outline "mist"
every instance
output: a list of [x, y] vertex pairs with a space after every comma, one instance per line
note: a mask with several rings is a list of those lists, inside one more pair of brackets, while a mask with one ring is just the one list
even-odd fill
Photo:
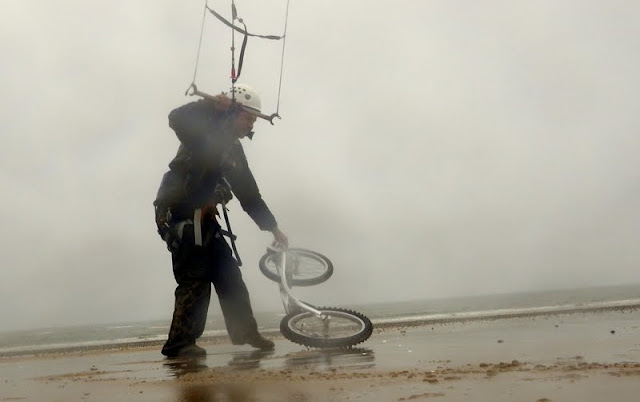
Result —
[[[527, 4], [496, 0], [474, 3], [453, 1], [329, 1], [318, 3], [291, 2], [279, 110], [282, 120], [256, 123], [254, 140], [243, 144], [263, 196], [293, 246], [317, 250], [332, 259], [336, 273], [327, 283], [299, 292], [311, 302], [340, 306], [355, 304], [632, 283], [639, 283], [640, 171], [637, 167], [640, 90], [640, 28], [636, 22], [640, 5], [622, 1], [540, 1]], [[202, 2], [101, 0], [90, 3], [73, 0], [64, 2], [7, 2], [0, 17], [2, 146], [0, 150], [0, 173], [3, 268], [0, 272], [0, 313], [3, 330], [168, 318], [172, 312], [174, 286], [169, 253], [156, 232], [152, 205], [160, 180], [179, 143], [167, 124], [167, 113], [194, 98], [183, 95], [194, 75], [202, 11]], [[277, 286], [259, 273], [258, 261], [273, 238], [259, 230], [235, 200], [228, 206], [255, 311], [281, 309]], [[213, 94], [229, 89], [230, 30], [207, 15], [196, 79], [199, 88]], [[260, 90], [267, 115], [277, 108], [281, 45], [252, 38], [248, 43], [241, 80]], [[237, 1], [238, 10], [251, 32], [281, 34], [286, 1]], [[230, 11], [216, 2], [211, 5], [227, 16]]]

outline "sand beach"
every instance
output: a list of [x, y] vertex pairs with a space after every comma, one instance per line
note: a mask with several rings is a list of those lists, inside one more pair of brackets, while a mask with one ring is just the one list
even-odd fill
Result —
[[435, 323], [396, 323], [377, 328], [369, 340], [351, 349], [324, 350], [308, 349], [272, 333], [276, 346], [275, 351], [256, 351], [247, 346], [233, 346], [223, 338], [208, 339], [200, 343], [209, 352], [205, 358], [168, 360], [159, 354], [159, 344], [120, 345], [115, 347], [5, 356], [0, 359], [0, 401], [281, 401], [412, 401], [416, 400], [473, 401], [634, 401], [640, 394], [640, 309], [627, 307], [613, 310], [543, 314], [497, 319], [477, 319]]

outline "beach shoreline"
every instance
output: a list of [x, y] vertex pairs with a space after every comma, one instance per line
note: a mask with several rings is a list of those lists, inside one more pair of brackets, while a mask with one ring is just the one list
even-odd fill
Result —
[[[617, 303], [587, 307], [575, 306], [543, 307], [524, 309], [512, 312], [506, 311], [487, 311], [453, 314], [437, 314], [425, 317], [405, 317], [398, 319], [373, 320], [375, 330], [399, 328], [400, 329], [433, 325], [460, 324], [476, 322], [477, 321], [484, 322], [511, 319], [545, 317], [558, 317], [566, 315], [603, 313], [612, 312], [632, 312], [640, 310], [640, 302], [633, 300], [631, 301], [621, 301]], [[108, 353], [146, 350], [161, 347], [166, 340], [162, 340], [143, 340], [124, 342], [105, 342], [104, 344], [51, 347], [39, 349], [21, 349], [16, 351], [0, 352], [0, 362], [5, 359], [21, 357], [45, 357], [59, 355], [67, 356], [72, 354], [95, 353]], [[215, 335], [203, 335], [198, 342], [212, 345], [230, 343], [227, 333]], [[273, 339], [284, 339], [278, 329], [260, 330], [264, 335]]]
[[0, 375], [4, 380], [0, 400], [158, 400], [273, 400], [404, 400], [440, 398], [444, 400], [521, 400], [544, 401], [565, 400], [598, 401], [632, 400], [640, 391], [640, 308], [626, 308], [544, 314], [496, 319], [491, 318], [442, 322], [408, 322], [377, 326], [369, 340], [352, 349], [310, 350], [273, 334], [277, 349], [268, 352], [256, 351], [247, 346], [232, 346], [224, 336], [199, 341], [209, 354], [203, 359], [166, 359], [159, 354], [159, 342], [115, 348], [97, 348], [35, 355], [7, 356], [0, 359]]

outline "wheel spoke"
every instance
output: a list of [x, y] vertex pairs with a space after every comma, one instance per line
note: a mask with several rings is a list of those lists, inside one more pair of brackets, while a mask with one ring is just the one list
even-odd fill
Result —
[[320, 317], [308, 311], [303, 311], [289, 314], [282, 319], [280, 326], [282, 334], [288, 339], [294, 342], [311, 347], [349, 347], [364, 341], [371, 336], [373, 329], [371, 321], [365, 316], [357, 312], [339, 308], [321, 307], [316, 309], [322, 313]]
[[[287, 256], [287, 265], [286, 269], [288, 282], [295, 286], [306, 286], [321, 283], [328, 279], [333, 274], [333, 267], [330, 261], [322, 255], [312, 251], [301, 249], [290, 249], [286, 252]], [[272, 253], [264, 256], [260, 263], [261, 269], [266, 276], [273, 280], [280, 281], [278, 270], [280, 263], [280, 253]]]
[[310, 336], [318, 338], [331, 339], [336, 339], [349, 337], [359, 333], [364, 329], [365, 325], [363, 321], [357, 317], [335, 312], [324, 313], [329, 317], [324, 319], [316, 316], [310, 313], [303, 313], [296, 319], [291, 321], [290, 326], [291, 330], [305, 336]]

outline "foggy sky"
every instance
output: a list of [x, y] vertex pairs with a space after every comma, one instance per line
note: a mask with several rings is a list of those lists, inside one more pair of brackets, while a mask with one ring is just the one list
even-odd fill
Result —
[[[243, 143], [263, 196], [294, 246], [310, 248], [327, 255], [335, 264], [335, 275], [323, 285], [298, 293], [311, 302], [334, 307], [365, 303], [639, 282], [640, 172], [638, 168], [640, 114], [639, 3], [626, 1], [388, 1], [291, 1], [279, 120], [272, 126], [260, 120], [253, 141]], [[174, 0], [29, 2], [8, 0], [0, 14], [1, 131], [0, 176], [3, 265], [0, 271], [0, 329], [9, 329], [170, 318], [174, 287], [169, 254], [154, 230], [152, 204], [159, 182], [179, 144], [166, 122], [169, 110], [194, 99], [183, 96], [194, 74], [203, 2]], [[256, 311], [282, 308], [276, 285], [262, 276], [256, 266], [272, 236], [256, 227], [235, 201], [230, 205], [232, 223], [245, 265], [242, 269]], [[230, 30], [208, 15], [196, 80], [200, 89], [213, 93], [229, 89]], [[266, 114], [276, 110], [281, 44], [249, 39], [242, 79], [261, 92]], [[286, 0], [236, 0], [238, 10], [252, 32], [281, 34]], [[214, 1], [209, 3], [228, 17], [227, 1]]]

